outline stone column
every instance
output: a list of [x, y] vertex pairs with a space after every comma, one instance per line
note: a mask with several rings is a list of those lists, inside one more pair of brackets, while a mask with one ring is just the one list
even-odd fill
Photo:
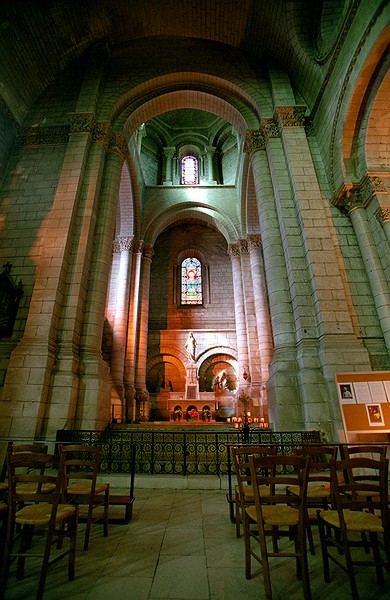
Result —
[[375, 246], [367, 217], [366, 208], [375, 196], [376, 189], [376, 185], [370, 177], [365, 177], [362, 182], [347, 189], [342, 190], [334, 202], [336, 206], [341, 207], [348, 211], [355, 232], [357, 243], [358, 243], [373, 297], [379, 321], [382, 330], [388, 354], [390, 354], [390, 294], [389, 283], [383, 270], [376, 246]]
[[82, 429], [104, 428], [111, 420], [110, 408], [111, 390], [108, 365], [103, 359], [101, 351], [104, 323], [106, 301], [112, 255], [112, 242], [114, 237], [119, 187], [121, 178], [123, 161], [128, 154], [127, 141], [123, 135], [118, 134], [112, 138], [110, 150], [104, 175], [104, 181], [100, 197], [100, 205], [96, 217], [97, 222], [93, 246], [93, 254], [89, 279], [80, 349], [82, 368], [82, 384], [80, 388], [78, 406], [76, 426]]
[[131, 267], [131, 263], [133, 240], [133, 236], [121, 236], [114, 242], [114, 250], [120, 253], [119, 269], [117, 277], [116, 304], [113, 325], [113, 340], [111, 364], [111, 375], [114, 387], [122, 406], [122, 421], [126, 412], [124, 386], [124, 370], [127, 333], [128, 329], [129, 306]]
[[133, 258], [130, 299], [128, 327], [126, 353], [125, 366], [125, 387], [126, 409], [125, 420], [134, 422], [136, 418], [136, 399], [135, 376], [136, 358], [138, 327], [138, 321], [140, 297], [140, 280], [142, 253], [142, 248], [143, 244], [142, 240], [134, 240], [133, 251]]
[[[254, 296], [254, 301], [257, 329], [257, 334], [259, 351], [260, 385], [260, 400], [261, 404], [266, 404], [266, 394], [265, 387], [269, 377], [269, 366], [271, 362], [273, 349], [272, 332], [270, 311], [268, 303], [267, 292], [264, 271], [264, 267], [262, 255], [261, 238], [257, 235], [250, 235], [248, 238], [248, 244], [250, 263], [250, 270], [252, 277]], [[261, 410], [263, 414], [263, 406]]]
[[175, 147], [163, 147], [164, 155], [164, 168], [163, 185], [173, 185], [173, 167], [172, 163], [175, 152]]
[[212, 185], [213, 185], [217, 184], [214, 178], [214, 161], [215, 147], [211, 146], [206, 147], [207, 171], [207, 182]]
[[139, 327], [137, 361], [135, 380], [135, 384], [137, 396], [142, 414], [141, 417], [148, 420], [150, 411], [149, 396], [146, 386], [146, 369], [148, 342], [148, 328], [149, 306], [150, 278], [150, 274], [153, 252], [153, 247], [149, 244], [143, 245], [143, 252], [141, 276], [140, 301], [139, 320]]
[[232, 265], [235, 314], [236, 326], [237, 345], [239, 369], [239, 380], [241, 384], [244, 366], [249, 365], [248, 342], [247, 337], [245, 313], [244, 296], [242, 283], [241, 260], [241, 255], [239, 242], [235, 244], [230, 244], [228, 250]]

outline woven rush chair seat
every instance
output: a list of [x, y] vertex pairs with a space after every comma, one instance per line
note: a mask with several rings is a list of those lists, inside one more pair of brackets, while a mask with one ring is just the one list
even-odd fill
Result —
[[[353, 599], [358, 600], [359, 596], [355, 575], [355, 567], [364, 567], [366, 573], [369, 566], [374, 568], [379, 585], [384, 586], [383, 568], [389, 569], [390, 561], [390, 540], [388, 486], [388, 459], [375, 460], [363, 457], [354, 456], [340, 461], [332, 460], [330, 464], [332, 481], [332, 505], [330, 510], [318, 510], [318, 525], [320, 537], [325, 582], [330, 582], [330, 561], [348, 574]], [[341, 469], [344, 475], [342, 479], [338, 476]], [[382, 546], [385, 551], [382, 557]]]
[[[283, 456], [272, 455], [266, 456], [249, 455], [248, 459], [250, 467], [250, 473], [254, 494], [254, 504], [245, 506], [244, 517], [245, 567], [245, 575], [247, 579], [251, 579], [251, 559], [253, 558], [261, 564], [266, 600], [272, 600], [272, 595], [270, 559], [291, 557], [296, 560], [296, 577], [302, 581], [304, 600], [311, 600], [311, 595], [306, 546], [306, 495], [310, 461], [310, 457], [299, 457], [295, 455]], [[286, 488], [290, 485], [297, 485], [300, 492], [296, 497], [287, 494]], [[269, 489], [266, 494], [261, 494], [262, 485], [267, 485]], [[285, 543], [281, 545], [284, 537]]]
[[[23, 525], [45, 525], [49, 524], [52, 514], [52, 505], [48, 503], [47, 504], [42, 503], [38, 504], [30, 504], [17, 511], [15, 517], [15, 523]], [[67, 519], [75, 513], [75, 507], [68, 504], [58, 504], [57, 510], [55, 518], [56, 523], [59, 523]]]
[[[90, 494], [92, 489], [92, 482], [72, 482], [67, 486], [66, 490], [68, 494], [77, 495], [81, 495]], [[96, 483], [95, 488], [95, 494], [99, 494], [107, 490], [107, 484], [102, 484]]]
[[[343, 509], [343, 516], [346, 528], [348, 532], [363, 532], [361, 531], [369, 532], [384, 533], [384, 530], [381, 518], [377, 515], [367, 512], [352, 511], [348, 509]], [[321, 518], [325, 523], [334, 527], [340, 528], [340, 518], [337, 510], [329, 510], [325, 511], [321, 511]]]
[[8, 489], [8, 482], [0, 482], [0, 493], [6, 492]]
[[[41, 600], [49, 568], [63, 558], [68, 557], [68, 580], [74, 579], [75, 573], [76, 543], [78, 515], [77, 507], [62, 503], [63, 483], [63, 471], [61, 463], [58, 469], [58, 457], [45, 453], [22, 452], [14, 453], [11, 445], [7, 451], [8, 493], [8, 504], [7, 525], [4, 542], [4, 553], [0, 574], [0, 598], [4, 597], [11, 566], [15, 560], [17, 564], [17, 578], [23, 578], [26, 560], [31, 556], [41, 556], [42, 560], [36, 599]], [[37, 547], [35, 540], [39, 533], [44, 535], [44, 547]], [[64, 548], [64, 538], [68, 538], [69, 542]], [[44, 487], [52, 491], [41, 492]], [[52, 550], [56, 547], [55, 554]]]

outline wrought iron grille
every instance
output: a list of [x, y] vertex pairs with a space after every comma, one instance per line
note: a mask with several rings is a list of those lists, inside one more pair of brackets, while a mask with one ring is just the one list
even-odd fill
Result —
[[[94, 444], [102, 446], [101, 473], [131, 473], [132, 453], [135, 450], [135, 472], [152, 475], [227, 475], [230, 470], [230, 458], [228, 450], [230, 445], [244, 442], [242, 430], [197, 431], [193, 430], [164, 430], [128, 427], [130, 428], [109, 428], [103, 431], [71, 430], [58, 430], [56, 440], [61, 443]], [[307, 444], [317, 444], [323, 442], [320, 431], [298, 432], [275, 432], [260, 429], [250, 431], [248, 443], [277, 444], [279, 454], [289, 454], [297, 447]]]

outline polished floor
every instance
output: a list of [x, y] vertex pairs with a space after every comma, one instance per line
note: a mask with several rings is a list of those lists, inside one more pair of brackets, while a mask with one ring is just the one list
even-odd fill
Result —
[[[176, 489], [163, 487], [157, 479], [149, 482], [136, 478], [135, 500], [132, 520], [128, 525], [110, 524], [108, 538], [103, 538], [101, 525], [93, 525], [89, 551], [83, 552], [83, 534], [85, 525], [80, 524], [76, 570], [76, 579], [72, 582], [67, 581], [66, 565], [62, 562], [52, 567], [47, 576], [44, 600], [163, 600], [167, 599], [186, 600], [260, 600], [265, 597], [260, 567], [256, 562], [252, 580], [245, 580], [243, 539], [236, 539], [235, 526], [230, 522], [225, 486], [220, 484], [203, 489], [202, 481], [194, 482], [193, 488], [178, 481]], [[347, 576], [336, 567], [332, 567], [332, 583], [326, 584], [323, 580], [318, 535], [315, 530], [316, 556], [309, 556], [309, 564], [313, 600], [342, 600], [351, 598]], [[301, 585], [295, 576], [295, 566], [292, 559], [274, 559], [271, 572], [274, 600], [297, 600], [303, 598]], [[12, 567], [5, 600], [33, 600], [35, 596], [38, 564], [35, 559], [29, 559], [25, 580], [17, 581]], [[361, 570], [358, 577], [360, 600], [382, 600], [390, 598], [390, 577], [386, 572], [386, 585], [383, 589], [377, 585], [374, 570]], [[160, 487], [153, 488], [153, 481]], [[175, 480], [169, 484], [175, 486]]]

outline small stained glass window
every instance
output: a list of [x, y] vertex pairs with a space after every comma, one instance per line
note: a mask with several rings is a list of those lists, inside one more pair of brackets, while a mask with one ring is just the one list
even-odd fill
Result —
[[196, 158], [192, 156], [186, 156], [182, 159], [181, 166], [181, 181], [182, 185], [194, 185], [198, 184], [198, 162]]
[[187, 258], [182, 262], [181, 269], [181, 304], [189, 305], [196, 304], [202, 304], [202, 287], [201, 264], [199, 260], [195, 258]]

